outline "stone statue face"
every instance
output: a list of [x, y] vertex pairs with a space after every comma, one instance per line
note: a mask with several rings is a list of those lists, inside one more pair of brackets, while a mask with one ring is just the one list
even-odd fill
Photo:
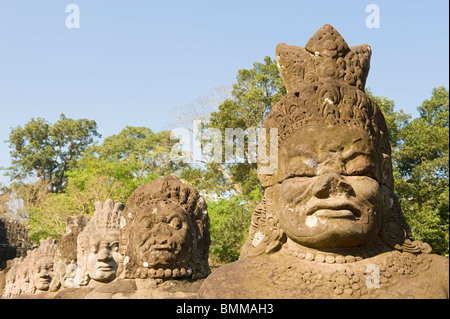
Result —
[[285, 141], [280, 149], [283, 169], [286, 177], [282, 183], [266, 190], [267, 197], [279, 211], [280, 225], [286, 232], [287, 236], [299, 244], [315, 248], [334, 247], [347, 247], [363, 245], [374, 239], [379, 230], [380, 222], [384, 208], [386, 187], [381, 185], [382, 177], [382, 156], [377, 155], [367, 133], [361, 128], [342, 125], [337, 126], [317, 125], [300, 128]]
[[145, 267], [158, 268], [167, 268], [187, 266], [190, 258], [190, 251], [187, 247], [190, 245], [189, 234], [190, 227], [187, 214], [181, 206], [173, 203], [167, 204], [156, 204], [148, 206], [137, 214], [135, 221], [131, 240], [136, 246], [135, 250], [138, 264]]
[[45, 291], [49, 289], [50, 284], [53, 277], [53, 258], [47, 257], [43, 257], [37, 259], [35, 266], [35, 270], [33, 280], [34, 278], [34, 284], [37, 290]]
[[15, 280], [15, 291], [19, 294], [21, 289], [23, 291], [28, 291], [30, 287], [30, 273], [29, 268], [25, 266], [26, 267], [20, 267], [17, 272], [17, 274]]
[[86, 263], [86, 269], [91, 279], [102, 282], [113, 280], [115, 278], [120, 256], [118, 251], [119, 239], [119, 231], [112, 230], [106, 233], [96, 233], [89, 237], [89, 252]]
[[77, 266], [78, 265], [70, 263], [72, 264], [67, 265], [65, 271], [63, 275], [62, 282], [62, 286], [66, 288], [74, 288], [75, 286], [75, 282], [74, 282], [76, 275], [77, 270]]

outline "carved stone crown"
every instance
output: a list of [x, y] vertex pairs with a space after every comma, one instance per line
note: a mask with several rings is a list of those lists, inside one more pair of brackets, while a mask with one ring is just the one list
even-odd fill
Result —
[[46, 238], [48, 239], [41, 239], [40, 241], [40, 245], [36, 250], [36, 256], [37, 258], [44, 257], [54, 257], [56, 246], [58, 241], [54, 239], [50, 238]]
[[[206, 277], [210, 272], [208, 261], [209, 248], [210, 244], [209, 223], [209, 218], [207, 211], [206, 202], [195, 188], [185, 185], [174, 175], [164, 177], [154, 180], [136, 189], [128, 199], [124, 210], [120, 225], [120, 246], [119, 250], [124, 259], [124, 278], [158, 278], [162, 279], [190, 277], [196, 279]], [[183, 267], [173, 266], [173, 268], [162, 268], [154, 269], [138, 264], [135, 251], [138, 247], [131, 242], [133, 233], [138, 232], [140, 228], [145, 227], [136, 218], [140, 212], [147, 208], [155, 205], [164, 206], [171, 204], [175, 204], [183, 208], [190, 221], [191, 225], [190, 230], [193, 240], [187, 243], [190, 247], [190, 255], [189, 267]]]
[[363, 44], [359, 46], [349, 47], [343, 37], [331, 25], [326, 24], [317, 31], [304, 47], [290, 46], [281, 42], [276, 49], [276, 60], [288, 93], [300, 85], [309, 84], [320, 80], [333, 79], [356, 87], [363, 91], [370, 66], [371, 49], [368, 44]]
[[[270, 129], [274, 128], [278, 129], [278, 146], [280, 150], [289, 136], [302, 127], [324, 124], [328, 126], [347, 126], [363, 128], [368, 134], [380, 156], [390, 156], [391, 152], [388, 130], [383, 114], [376, 104], [363, 90], [369, 70], [371, 51], [370, 46], [366, 44], [354, 47], [349, 47], [343, 38], [332, 26], [327, 24], [320, 28], [307, 43], [305, 48], [287, 45], [283, 43], [278, 45], [276, 51], [278, 66], [288, 92], [286, 96], [273, 106], [271, 111], [265, 120], [263, 125], [268, 135]], [[259, 174], [259, 178], [262, 184], [266, 187], [280, 181], [274, 177]], [[267, 165], [259, 160], [257, 165], [262, 166]], [[266, 145], [266, 155], [271, 145]]]
[[94, 226], [95, 229], [108, 230], [118, 230], [120, 221], [121, 213], [124, 208], [124, 203], [116, 202], [111, 199], [107, 199], [104, 203], [102, 202], [96, 202], [94, 215], [87, 225], [90, 227]]

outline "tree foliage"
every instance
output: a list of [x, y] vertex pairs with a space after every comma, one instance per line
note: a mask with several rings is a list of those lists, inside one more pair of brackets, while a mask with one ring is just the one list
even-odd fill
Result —
[[43, 118], [32, 119], [22, 127], [13, 128], [9, 136], [9, 140], [11, 151], [12, 166], [8, 170], [8, 175], [14, 180], [23, 180], [30, 176], [36, 177], [41, 181], [41, 185], [46, 185], [53, 194], [62, 191], [66, 178], [65, 173], [77, 164], [76, 163], [86, 148], [94, 143], [94, 137], [99, 137], [100, 135], [97, 131], [97, 126], [95, 121], [84, 119], [80, 119], [76, 120], [67, 118], [62, 113], [59, 120], [53, 126]]
[[449, 94], [447, 89], [442, 86], [433, 89], [432, 97], [424, 102], [418, 107], [419, 117], [414, 119], [408, 114], [394, 109], [394, 101], [384, 97], [374, 96], [368, 89], [368, 93], [377, 103], [385, 117], [389, 130], [392, 149], [392, 158], [394, 170], [395, 191], [399, 198], [405, 216], [412, 229], [413, 234], [416, 239], [430, 243], [437, 254], [448, 255], [449, 239], [448, 227], [449, 223], [449, 122]]
[[[210, 113], [209, 122], [204, 123], [204, 128], [219, 129], [222, 135], [222, 141], [225, 141], [225, 129], [242, 129], [244, 132], [249, 129], [258, 130], [262, 125], [265, 118], [269, 113], [274, 105], [287, 93], [276, 64], [270, 57], [265, 57], [263, 63], [259, 62], [254, 63], [252, 69], [242, 69], [238, 71], [237, 80], [233, 87], [231, 97], [220, 104], [217, 111]], [[257, 199], [261, 197], [262, 190], [258, 181], [256, 171], [257, 165], [249, 160], [249, 154], [245, 152], [245, 160], [241, 161], [234, 158], [228, 161], [232, 163], [226, 163], [224, 157], [222, 163], [207, 163], [205, 167], [192, 167], [184, 173], [183, 178], [196, 186], [200, 186], [206, 183], [201, 179], [197, 179], [198, 176], [208, 176], [210, 183], [215, 186], [210, 190], [214, 192], [242, 195], [249, 199]], [[245, 150], [248, 150], [248, 138], [245, 142]]]
[[234, 197], [230, 199], [221, 199], [217, 201], [208, 202], [208, 212], [210, 219], [210, 229], [211, 237], [210, 256], [215, 262], [222, 263], [227, 263], [232, 262], [238, 259], [240, 254], [241, 249], [246, 240], [252, 214], [255, 204], [251, 202], [246, 202], [240, 197]]
[[430, 243], [436, 253], [448, 255], [449, 243], [449, 234], [448, 230], [449, 220], [449, 93], [445, 87], [438, 87], [433, 90], [431, 99], [426, 100], [418, 108], [420, 116], [410, 122], [399, 134], [400, 140], [398, 148], [394, 155], [394, 161], [396, 165], [395, 187], [400, 199], [403, 210], [416, 238]]
[[87, 158], [111, 161], [129, 168], [134, 176], [139, 180], [148, 180], [160, 176], [164, 176], [175, 172], [180, 169], [181, 165], [179, 165], [170, 160], [170, 152], [171, 148], [177, 141], [171, 140], [169, 131], [162, 131], [155, 134], [150, 128], [144, 127], [136, 127], [126, 126], [119, 134], [113, 135], [106, 138], [101, 145], [94, 146], [87, 150], [88, 155], [84, 155]]

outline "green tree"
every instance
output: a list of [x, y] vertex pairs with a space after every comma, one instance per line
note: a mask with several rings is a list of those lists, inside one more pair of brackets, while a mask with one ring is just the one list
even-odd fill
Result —
[[170, 131], [162, 131], [155, 134], [150, 128], [142, 127], [136, 127], [126, 126], [119, 134], [113, 135], [106, 138], [101, 145], [91, 147], [86, 153], [85, 158], [91, 159], [96, 158], [111, 161], [119, 165], [123, 165], [129, 168], [137, 179], [147, 180], [167, 175], [175, 172], [182, 167], [169, 160], [171, 147], [178, 141], [170, 140]]
[[380, 96], [375, 96], [367, 87], [366, 94], [373, 100], [374, 100], [383, 113], [389, 132], [389, 138], [392, 149], [393, 147], [393, 152], [395, 152], [401, 143], [401, 133], [403, 129], [407, 126], [411, 118], [411, 114], [405, 114], [403, 110], [401, 109], [398, 111], [395, 110], [395, 102], [388, 98]]
[[[83, 161], [82, 165], [68, 173], [68, 185], [64, 193], [70, 202], [73, 211], [72, 215], [83, 214], [90, 216], [94, 213], [95, 202], [100, 201], [105, 202], [108, 198], [125, 203], [133, 191], [140, 186], [140, 184], [148, 180], [137, 179], [133, 172], [135, 168], [134, 165], [128, 165], [108, 160], [95, 159]], [[152, 176], [150, 180], [156, 178]]]
[[416, 238], [430, 243], [436, 253], [448, 255], [449, 242], [448, 224], [449, 220], [449, 94], [447, 89], [441, 86], [433, 90], [432, 97], [424, 102], [418, 109], [420, 116], [410, 122], [399, 134], [401, 142], [394, 154], [394, 159], [396, 166], [395, 186], [400, 199], [403, 210]]
[[170, 140], [170, 136], [168, 132], [153, 133], [149, 128], [127, 126], [118, 134], [107, 137], [101, 145], [94, 145], [84, 150], [77, 162], [76, 166], [66, 172], [66, 182], [63, 191], [56, 194], [50, 194], [38, 203], [28, 206], [30, 238], [37, 241], [43, 238], [52, 237], [56, 238], [65, 232], [64, 226], [67, 216], [72, 215], [84, 214], [88, 216], [92, 216], [97, 201], [105, 201], [110, 198], [125, 203], [135, 189], [149, 181], [173, 172], [179, 167], [169, 162], [170, 146], [175, 142]]
[[443, 86], [434, 89], [431, 98], [418, 107], [419, 117], [412, 120], [410, 114], [406, 114], [401, 110], [396, 112], [394, 101], [384, 97], [374, 96], [369, 89], [365, 91], [377, 103], [384, 115], [389, 130], [392, 149], [392, 158], [394, 174], [395, 191], [399, 198], [405, 216], [412, 229], [413, 234], [416, 239], [430, 243], [437, 254], [448, 255], [449, 192], [448, 183], [449, 176], [448, 165], [449, 131], [449, 97], [447, 89]]
[[50, 192], [55, 193], [62, 191], [66, 180], [66, 172], [74, 167], [77, 161], [81, 156], [84, 150], [94, 142], [94, 137], [99, 137], [96, 122], [85, 119], [80, 119], [76, 120], [67, 118], [62, 113], [59, 120], [53, 126], [43, 118], [32, 119], [26, 123], [23, 128], [19, 126], [12, 129], [8, 140], [11, 151], [12, 166], [7, 170], [7, 174], [14, 180], [22, 181], [29, 177], [36, 177], [40, 180], [41, 184], [46, 186]]
[[[248, 130], [253, 129], [258, 130], [262, 125], [265, 118], [269, 113], [274, 105], [287, 93], [276, 64], [270, 57], [265, 57], [263, 63], [259, 62], [254, 63], [253, 68], [239, 70], [237, 76], [237, 82], [233, 85], [232, 98], [226, 100], [220, 104], [217, 111], [211, 113], [209, 121], [202, 128], [210, 128], [219, 129], [222, 134], [222, 141], [225, 141], [225, 128]], [[192, 167], [184, 172], [182, 177], [196, 187], [211, 186], [210, 192], [240, 194], [252, 199], [260, 199], [261, 191], [256, 171], [257, 165], [249, 160], [249, 155], [246, 151], [244, 161], [240, 162], [231, 160], [232, 163], [207, 163], [205, 167]], [[202, 176], [210, 178], [207, 183]], [[248, 139], [244, 148], [248, 150]]]
[[255, 204], [251, 202], [246, 202], [240, 197], [235, 197], [228, 199], [223, 199], [207, 203], [208, 207], [208, 212], [210, 219], [210, 227], [211, 239], [210, 254], [212, 261], [220, 263], [227, 263], [232, 262], [238, 259], [240, 254], [241, 249], [246, 240], [252, 214]]

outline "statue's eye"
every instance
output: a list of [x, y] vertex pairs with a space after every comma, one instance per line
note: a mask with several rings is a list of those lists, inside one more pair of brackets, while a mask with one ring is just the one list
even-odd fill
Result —
[[119, 244], [118, 242], [115, 242], [111, 243], [111, 250], [115, 252], [117, 252], [119, 249]]
[[347, 175], [352, 176], [366, 176], [375, 179], [377, 178], [376, 167], [369, 157], [364, 155], [361, 155], [349, 161], [346, 165], [346, 171]]
[[169, 224], [173, 227], [179, 229], [182, 227], [182, 223], [180, 219], [177, 217], [173, 217], [175, 218], [172, 218]]

